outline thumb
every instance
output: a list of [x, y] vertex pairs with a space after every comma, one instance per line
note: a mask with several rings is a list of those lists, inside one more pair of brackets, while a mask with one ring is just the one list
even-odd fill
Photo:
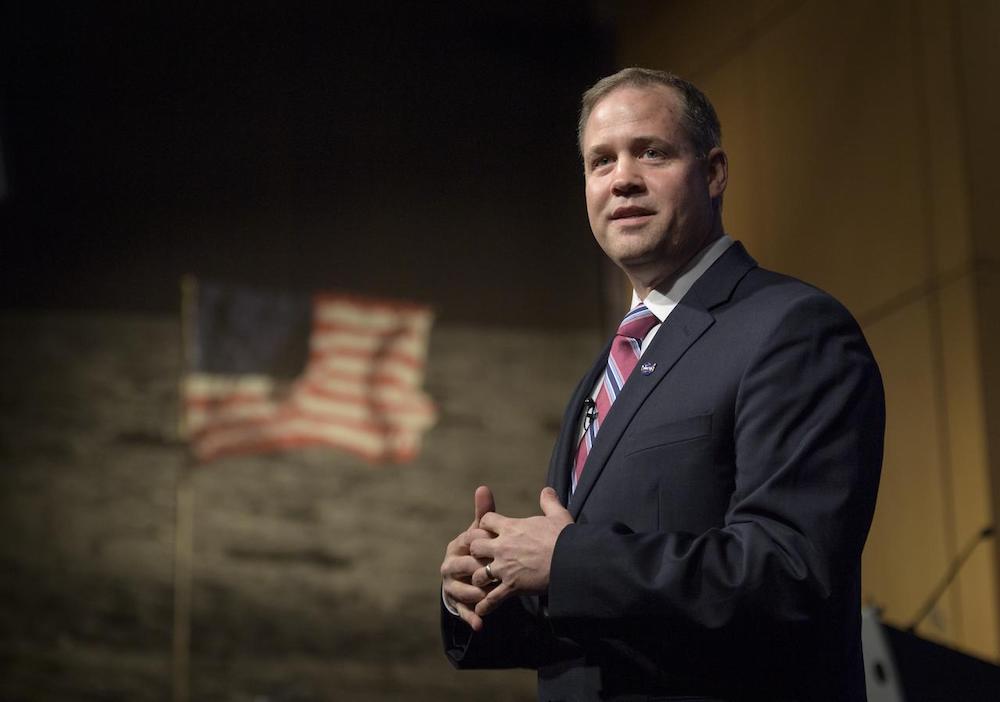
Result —
[[496, 510], [494, 498], [491, 489], [487, 486], [481, 486], [476, 489], [474, 498], [475, 510], [474, 526], [478, 527], [480, 519], [488, 512], [493, 512]]
[[543, 513], [546, 517], [559, 516], [569, 516], [569, 512], [563, 506], [560, 502], [556, 491], [550, 487], [546, 487], [541, 491], [539, 503]]

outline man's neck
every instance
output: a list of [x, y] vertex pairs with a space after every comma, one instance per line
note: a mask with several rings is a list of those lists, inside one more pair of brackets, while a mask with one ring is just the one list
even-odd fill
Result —
[[690, 253], [686, 258], [675, 265], [665, 270], [661, 267], [656, 272], [655, 276], [642, 277], [641, 272], [626, 271], [634, 290], [640, 299], [644, 299], [652, 289], [664, 290], [669, 288], [676, 279], [693, 265], [699, 257], [721, 238], [726, 235], [720, 227], [706, 240], [700, 248]]
[[673, 307], [677, 305], [695, 283], [725, 252], [735, 242], [727, 236], [722, 235], [693, 256], [684, 267], [678, 270], [669, 280], [640, 297], [639, 290], [633, 291], [632, 308], [641, 301], [662, 321]]

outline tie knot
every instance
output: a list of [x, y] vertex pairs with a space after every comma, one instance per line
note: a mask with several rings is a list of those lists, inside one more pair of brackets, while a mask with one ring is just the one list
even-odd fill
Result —
[[628, 313], [623, 320], [620, 325], [617, 332], [618, 336], [623, 336], [634, 339], [641, 342], [649, 331], [655, 326], [661, 322], [644, 304], [640, 304]]

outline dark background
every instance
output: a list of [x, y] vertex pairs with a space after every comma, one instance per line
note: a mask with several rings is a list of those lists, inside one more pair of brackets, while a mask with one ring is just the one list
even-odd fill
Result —
[[375, 2], [352, 6], [339, 3], [12, 3], [5, 12], [2, 131], [8, 193], [0, 206], [1, 306], [8, 309], [86, 309], [173, 313], [179, 308], [178, 279], [184, 274], [291, 290], [330, 288], [413, 299], [434, 305], [442, 321], [591, 328], [601, 320], [600, 253], [588, 232], [574, 132], [579, 94], [611, 67], [612, 21], [601, 5], [585, 3]]
[[[601, 345], [604, 263], [587, 225], [575, 130], [580, 92], [610, 69], [613, 20], [590, 3], [391, 3], [378, 0], [347, 8], [338, 3], [8, 3], [0, 9], [0, 126], [4, 171], [0, 215], [0, 699], [42, 702], [196, 700], [200, 702], [455, 701], [506, 702], [535, 699], [532, 671], [453, 672], [441, 653], [439, 629], [440, 563], [444, 545], [469, 522], [476, 485], [490, 484], [507, 515], [532, 515], [565, 400]], [[227, 459], [194, 468], [177, 430], [182, 372], [179, 281], [184, 274], [299, 293], [330, 288], [430, 303], [437, 311], [424, 384], [439, 414], [418, 458], [402, 466], [375, 465], [345, 452], [318, 450]]]

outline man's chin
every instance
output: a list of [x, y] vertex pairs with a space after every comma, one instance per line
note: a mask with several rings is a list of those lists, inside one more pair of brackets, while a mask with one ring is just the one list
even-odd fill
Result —
[[639, 271], [644, 269], [657, 267], [662, 265], [664, 257], [660, 252], [643, 249], [633, 249], [618, 252], [614, 255], [609, 254], [609, 257], [621, 268], [626, 271], [633, 270]]

